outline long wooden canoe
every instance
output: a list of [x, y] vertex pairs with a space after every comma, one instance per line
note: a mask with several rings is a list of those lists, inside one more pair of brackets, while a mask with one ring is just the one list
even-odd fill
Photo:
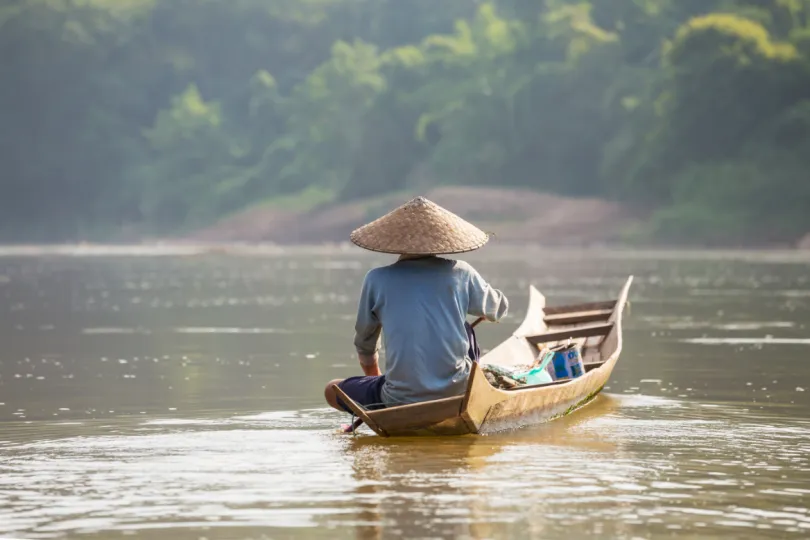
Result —
[[622, 316], [632, 281], [631, 275], [616, 300], [554, 307], [546, 307], [545, 296], [531, 286], [529, 305], [524, 321], [509, 338], [480, 358], [480, 363], [510, 366], [533, 364], [541, 346], [575, 341], [581, 344], [586, 373], [581, 377], [542, 385], [517, 387], [508, 391], [490, 386], [478, 362], [473, 366], [465, 393], [459, 396], [375, 410], [366, 410], [351, 399], [337, 387], [333, 387], [342, 400], [377, 434], [384, 437], [396, 436], [485, 434], [543, 422], [563, 416], [588, 403], [602, 390], [618, 360], [622, 347]]

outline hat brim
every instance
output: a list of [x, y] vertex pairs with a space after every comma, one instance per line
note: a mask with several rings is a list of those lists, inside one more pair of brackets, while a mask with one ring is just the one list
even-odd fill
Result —
[[490, 235], [453, 213], [422, 197], [417, 197], [385, 215], [353, 231], [350, 236], [351, 241], [361, 248], [376, 252], [394, 254], [425, 255], [454, 254], [469, 252], [480, 248], [488, 242]]
[[424, 251], [414, 251], [410, 250], [406, 251], [387, 248], [377, 247], [366, 245], [352, 238], [350, 238], [352, 242], [359, 247], [373, 252], [390, 254], [407, 255], [450, 255], [470, 252], [479, 249], [485, 245], [491, 236], [489, 233], [484, 233], [487, 238], [478, 244], [468, 247], [460, 248], [448, 251], [436, 251], [432, 250]]

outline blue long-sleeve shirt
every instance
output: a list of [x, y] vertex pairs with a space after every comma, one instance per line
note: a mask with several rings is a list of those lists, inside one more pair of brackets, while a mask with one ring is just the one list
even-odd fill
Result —
[[508, 301], [501, 291], [493, 288], [466, 262], [435, 257], [402, 260], [388, 266], [373, 269], [365, 277], [359, 302], [354, 343], [358, 353], [371, 356], [379, 349], [380, 335], [383, 331], [386, 356], [386, 379], [381, 391], [383, 400], [388, 405], [409, 403], [459, 395], [464, 392], [472, 361], [468, 356], [469, 342], [464, 325], [467, 315], [486, 318], [492, 322], [500, 319], [507, 313]]

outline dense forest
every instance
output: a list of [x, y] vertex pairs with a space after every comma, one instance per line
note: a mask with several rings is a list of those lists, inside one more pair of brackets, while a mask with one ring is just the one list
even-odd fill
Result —
[[159, 235], [191, 230], [263, 200], [336, 201], [443, 184], [521, 187], [567, 195], [602, 197], [649, 209], [650, 221], [643, 234], [661, 241], [727, 244], [792, 241], [810, 230], [810, 0], [4, 0], [0, 6], [0, 194], [0, 241], [68, 241], [111, 238], [127, 230]]

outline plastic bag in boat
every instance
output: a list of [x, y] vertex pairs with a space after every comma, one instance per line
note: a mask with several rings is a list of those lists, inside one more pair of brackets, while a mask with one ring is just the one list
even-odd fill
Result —
[[485, 364], [481, 366], [487, 378], [493, 386], [504, 388], [513, 388], [519, 386], [523, 386], [545, 384], [554, 382], [548, 367], [553, 358], [553, 354], [549, 351], [547, 354], [538, 356], [537, 361], [531, 366], [519, 366], [512, 368], [497, 365]]
[[487, 379], [493, 387], [508, 389], [530, 385], [545, 384], [553, 381], [546, 367], [539, 367], [531, 368], [527, 366], [512, 368], [497, 365], [487, 364], [482, 364], [481, 367]]

